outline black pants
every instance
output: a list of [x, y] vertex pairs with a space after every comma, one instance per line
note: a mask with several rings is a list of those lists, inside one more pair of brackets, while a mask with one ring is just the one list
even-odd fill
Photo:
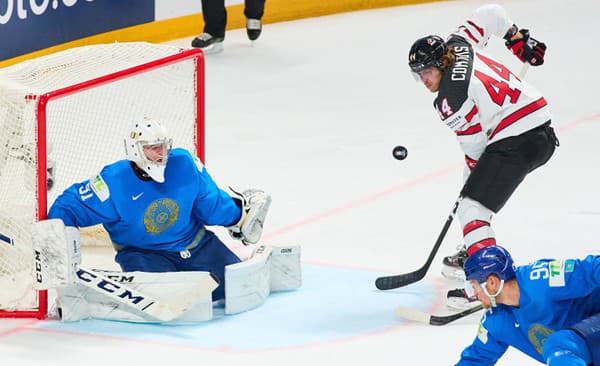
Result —
[[[227, 22], [227, 14], [225, 6], [225, 0], [202, 0], [202, 6], [203, 18], [205, 23], [204, 32], [210, 34], [214, 37], [225, 37], [225, 30]], [[264, 11], [265, 0], [245, 0], [245, 7], [244, 14], [247, 18], [262, 19]]]
[[478, 161], [476, 166], [470, 174], [461, 193], [462, 197], [468, 197], [477, 201], [487, 208], [496, 213], [502, 208], [528, 173], [543, 165], [550, 159], [559, 143], [549, 121], [545, 124], [517, 136], [507, 138], [488, 145]]

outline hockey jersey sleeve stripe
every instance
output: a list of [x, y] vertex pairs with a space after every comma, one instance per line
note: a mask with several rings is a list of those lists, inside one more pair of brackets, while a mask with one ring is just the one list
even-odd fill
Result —
[[473, 135], [474, 134], [481, 132], [482, 130], [481, 124], [477, 124], [470, 127], [465, 130], [456, 132], [457, 136]]
[[526, 116], [542, 108], [547, 105], [547, 101], [543, 97], [533, 102], [514, 112], [508, 116], [503, 119], [494, 130], [489, 137], [489, 140], [493, 140], [494, 136], [504, 129]]
[[[482, 131], [482, 126], [478, 123], [466, 129], [461, 131], [456, 131], [457, 136], [459, 136], [472, 135]], [[473, 106], [473, 107], [469, 113], [465, 116], [465, 120], [470, 123], [476, 114], [477, 114], [478, 110], [477, 106]]]
[[469, 122], [471, 122], [471, 121], [476, 114], [477, 114], [478, 110], [477, 106], [474, 106], [470, 112], [466, 115], [465, 119]]
[[484, 35], [484, 31], [483, 28], [480, 27], [473, 22], [469, 20], [468, 19], [467, 23], [477, 30], [483, 38]]
[[469, 38], [476, 44], [478, 44], [480, 41], [476, 38], [473, 35], [465, 26], [460, 26], [460, 27]]

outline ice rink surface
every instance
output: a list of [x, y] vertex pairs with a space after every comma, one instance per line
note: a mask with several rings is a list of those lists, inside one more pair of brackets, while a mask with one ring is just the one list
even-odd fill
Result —
[[[236, 316], [219, 316], [211, 323], [180, 327], [89, 321], [64, 324], [56, 321], [0, 320], [0, 358], [2, 365], [140, 365], [151, 364], [189, 365], [453, 365], [464, 347], [472, 341], [480, 313], [441, 328], [406, 322], [393, 317], [394, 306], [403, 305], [444, 314], [442, 296], [449, 284], [438, 275], [442, 256], [452, 253], [460, 240], [458, 225], [452, 227], [427, 278], [416, 285], [387, 292], [376, 291], [373, 282], [380, 275], [414, 270], [424, 262], [461, 188], [463, 156], [451, 131], [441, 123], [432, 107], [433, 95], [413, 80], [406, 66], [408, 49], [416, 38], [434, 33], [446, 36], [483, 1], [452, 1], [358, 12], [265, 25], [260, 39], [251, 47], [244, 30], [228, 31], [223, 54], [207, 55], [207, 167], [221, 187], [259, 187], [271, 193], [273, 200], [262, 242], [301, 244], [305, 284], [300, 290], [271, 296], [263, 307]], [[595, 90], [600, 81], [594, 62], [600, 58], [596, 21], [600, 6], [597, 0], [573, 0], [566, 6], [564, 0], [507, 0], [502, 2], [517, 25], [530, 29], [533, 36], [549, 45], [544, 66], [530, 69], [525, 78], [544, 93], [554, 112], [553, 123], [561, 143], [551, 161], [528, 177], [493, 221], [499, 243], [510, 249], [518, 265], [540, 257], [577, 257], [600, 252], [600, 158], [596, 148], [600, 130], [600, 111]], [[497, 38], [486, 49], [517, 72], [521, 66]], [[534, 365], [538, 363], [511, 349], [497, 365]], [[86, 254], [83, 261], [113, 269], [110, 255]], [[407, 146], [408, 158], [402, 162], [392, 159], [391, 151], [395, 145]], [[187, 48], [190, 38], [169, 42]], [[216, 230], [236, 251], [245, 251]]]

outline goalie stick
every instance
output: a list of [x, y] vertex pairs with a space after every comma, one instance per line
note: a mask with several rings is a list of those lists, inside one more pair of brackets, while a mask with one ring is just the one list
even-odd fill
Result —
[[[387, 290], [399, 288], [419, 281], [424, 278], [431, 265], [433, 260], [437, 253], [455, 216], [461, 197], [455, 202], [452, 210], [447, 219], [425, 263], [422, 267], [415, 271], [403, 274], [379, 277], [375, 282], [376, 287], [380, 290]], [[529, 67], [529, 63], [524, 62], [518, 75], [522, 79], [523, 79]]]
[[399, 307], [395, 309], [395, 315], [401, 318], [420, 322], [438, 326], [447, 324], [454, 321], [479, 311], [483, 309], [483, 306], [481, 304], [471, 308], [458, 313], [443, 316], [439, 316], [427, 313], [421, 312], [420, 311], [405, 307]]

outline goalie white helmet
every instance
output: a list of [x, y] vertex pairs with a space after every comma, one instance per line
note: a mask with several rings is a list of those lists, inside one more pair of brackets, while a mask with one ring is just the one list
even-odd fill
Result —
[[172, 140], [168, 135], [167, 129], [157, 121], [146, 117], [140, 121], [134, 121], [131, 125], [129, 134], [125, 139], [125, 151], [128, 160], [135, 162], [137, 166], [145, 172], [155, 181], [160, 183], [164, 182], [164, 173], [166, 166], [169, 152], [172, 146]]

